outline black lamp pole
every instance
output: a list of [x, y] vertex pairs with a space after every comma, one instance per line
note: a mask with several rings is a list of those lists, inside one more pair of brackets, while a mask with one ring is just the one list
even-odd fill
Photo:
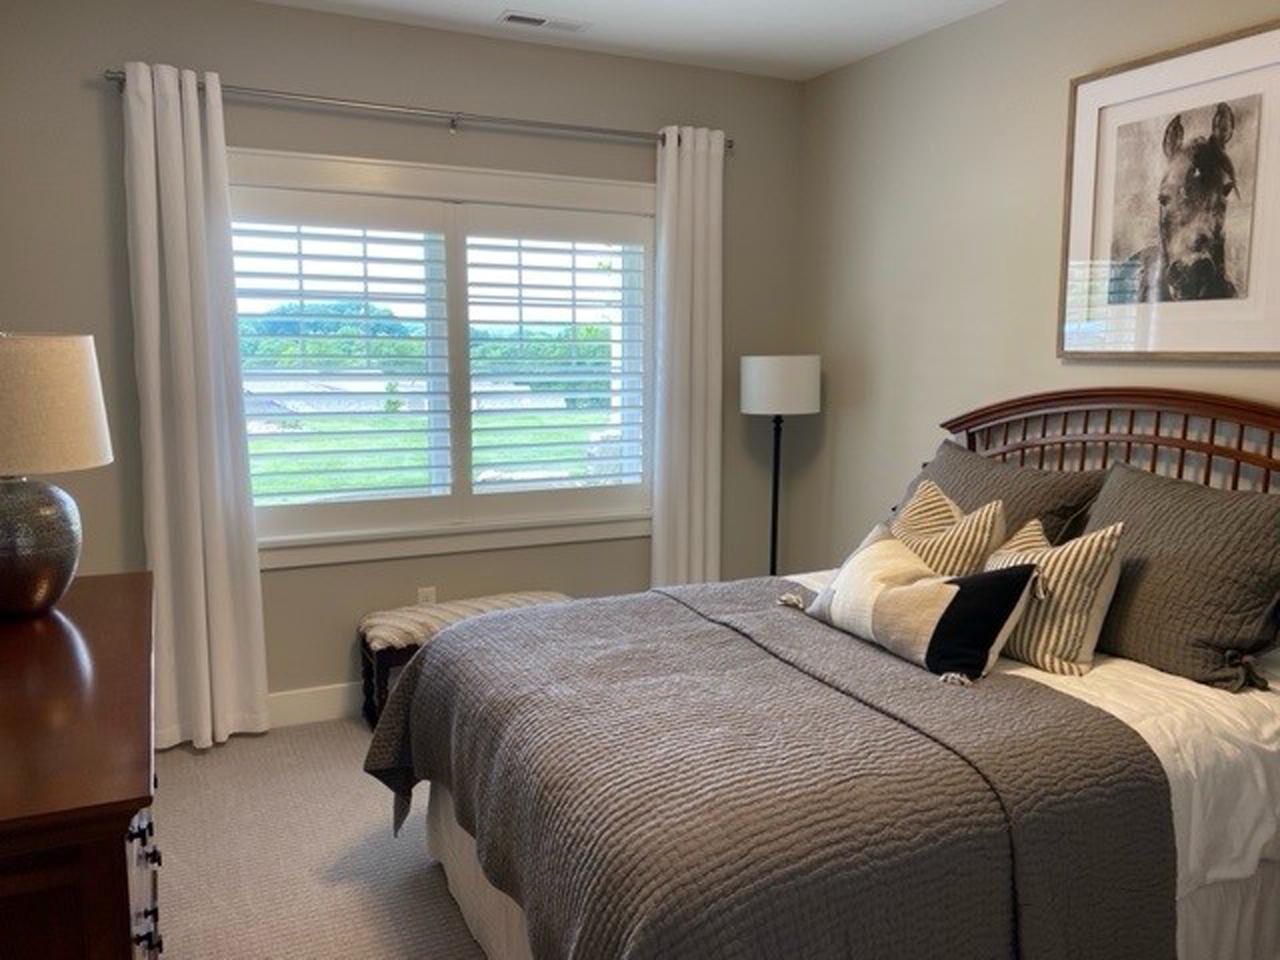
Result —
[[783, 417], [776, 414], [772, 419], [773, 425], [772, 499], [771, 506], [770, 551], [769, 572], [772, 577], [777, 574], [777, 543], [780, 476], [780, 453]]
[[780, 504], [781, 464], [781, 446], [784, 415], [816, 414], [820, 409], [820, 357], [816, 355], [751, 355], [740, 358], [741, 413], [753, 416], [771, 416], [773, 425], [773, 444], [769, 566], [769, 574], [776, 577], [778, 569], [778, 531]]

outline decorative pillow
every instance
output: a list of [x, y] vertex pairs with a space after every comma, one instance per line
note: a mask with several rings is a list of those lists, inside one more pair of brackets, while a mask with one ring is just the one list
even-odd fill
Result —
[[1003, 500], [1008, 530], [1018, 530], [1030, 519], [1040, 519], [1050, 543], [1060, 542], [1072, 519], [1081, 514], [1079, 526], [1083, 525], [1082, 512], [1096, 496], [1106, 477], [1104, 470], [1073, 472], [1044, 470], [1005, 463], [982, 456], [951, 441], [943, 441], [933, 458], [909, 486], [901, 502], [908, 503], [923, 480], [931, 480], [940, 486], [962, 510], [969, 511], [997, 499]]
[[961, 576], [981, 571], [985, 560], [1006, 537], [1005, 516], [1002, 501], [996, 500], [966, 515], [933, 481], [924, 480], [890, 527], [891, 534], [913, 551], [936, 575]]
[[1034, 563], [1040, 576], [1025, 614], [1010, 637], [1003, 654], [1056, 674], [1081, 675], [1089, 670], [1100, 630], [1119, 578], [1120, 564], [1118, 548], [1124, 524], [1118, 523], [1055, 547], [1050, 544], [1039, 520], [1031, 520], [985, 562], [987, 571]]
[[1027, 564], [961, 577], [940, 577], [918, 556], [880, 524], [842, 566], [832, 583], [805, 610], [810, 616], [865, 639], [952, 682], [967, 683], [988, 673], [1026, 606], [1036, 566]]
[[1117, 464], [1113, 466], [1088, 518], [1087, 533], [1124, 521], [1120, 580], [1099, 640], [1098, 649], [1215, 686], [1236, 690], [1249, 686], [1265, 686], [1265, 680], [1252, 668], [1252, 658], [1275, 643], [1280, 609], [1280, 498], [1277, 494], [1219, 490]]

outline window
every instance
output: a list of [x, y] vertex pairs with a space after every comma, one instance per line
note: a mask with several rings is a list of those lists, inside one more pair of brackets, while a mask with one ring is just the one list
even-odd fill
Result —
[[255, 504], [269, 505], [396, 496], [437, 496], [450, 494], [450, 439], [444, 240], [442, 234], [237, 221], [232, 228], [250, 471]]
[[640, 484], [643, 480], [644, 360], [644, 247], [635, 245], [468, 235], [466, 242], [473, 491], [483, 493]]
[[588, 522], [648, 515], [652, 190], [650, 186], [244, 151], [232, 151], [233, 249], [251, 479], [261, 538], [271, 545], [374, 539], [511, 525]]

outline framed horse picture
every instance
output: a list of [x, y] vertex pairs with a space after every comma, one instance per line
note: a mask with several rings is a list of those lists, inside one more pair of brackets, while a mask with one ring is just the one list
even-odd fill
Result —
[[1280, 360], [1280, 20], [1225, 37], [1078, 78], [1071, 87], [1058, 354], [1065, 358]]

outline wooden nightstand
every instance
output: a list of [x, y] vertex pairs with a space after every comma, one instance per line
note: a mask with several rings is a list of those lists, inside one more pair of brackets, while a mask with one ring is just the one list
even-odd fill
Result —
[[151, 575], [140, 573], [78, 578], [52, 615], [33, 620], [0, 622], [0, 958], [152, 958], [161, 951], [155, 871], [160, 861], [147, 808], [152, 801], [153, 769]]

